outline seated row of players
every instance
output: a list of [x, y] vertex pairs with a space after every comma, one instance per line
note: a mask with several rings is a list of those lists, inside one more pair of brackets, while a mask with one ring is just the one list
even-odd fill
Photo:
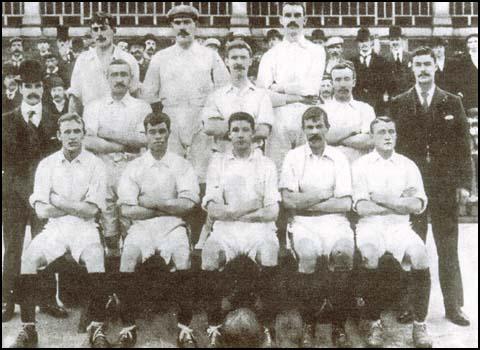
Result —
[[[260, 300], [279, 305], [277, 269], [279, 247], [275, 225], [280, 201], [293, 212], [289, 230], [291, 243], [299, 271], [288, 276], [287, 298], [297, 300], [307, 325], [303, 341], [304, 346], [312, 345], [314, 314], [314, 305], [328, 297], [335, 311], [332, 339], [337, 346], [348, 346], [345, 325], [353, 290], [365, 299], [369, 311], [365, 317], [372, 320], [367, 340], [368, 345], [382, 346], [382, 331], [379, 304], [375, 298], [382, 290], [375, 270], [382, 255], [390, 252], [411, 274], [416, 318], [413, 327], [413, 342], [418, 347], [432, 346], [425, 325], [430, 287], [428, 260], [425, 245], [409, 226], [409, 214], [423, 212], [427, 203], [419, 170], [413, 162], [395, 152], [396, 131], [394, 122], [387, 117], [376, 118], [369, 127], [375, 150], [356, 161], [353, 166], [353, 188], [349, 162], [343, 153], [327, 144], [327, 136], [330, 126], [326, 112], [319, 106], [307, 108], [302, 117], [302, 130], [308, 143], [287, 153], [279, 185], [275, 165], [254, 146], [255, 120], [247, 112], [232, 113], [227, 123], [232, 149], [213, 159], [208, 169], [206, 193], [202, 205], [214, 222], [212, 232], [206, 240], [202, 253], [202, 283], [195, 287], [196, 279], [190, 270], [191, 249], [186, 224], [182, 217], [199, 202], [199, 186], [192, 166], [187, 160], [169, 151], [170, 118], [164, 113], [149, 113], [143, 123], [148, 151], [125, 167], [118, 186], [118, 201], [122, 216], [131, 220], [121, 259], [121, 282], [117, 287], [123, 303], [122, 316], [125, 327], [120, 334], [120, 346], [129, 347], [135, 344], [137, 333], [133, 310], [138, 287], [133, 279], [136, 268], [155, 254], [163, 258], [165, 270], [172, 273], [163, 283], [182, 286], [175, 291], [181, 309], [179, 317], [179, 346], [193, 346], [195, 342], [191, 327], [193, 290], [208, 297], [209, 333], [212, 347], [219, 345], [222, 319], [218, 289], [225, 277], [222, 272], [228, 262], [244, 254], [260, 265], [260, 275], [246, 278], [256, 279]], [[83, 148], [85, 124], [77, 114], [65, 114], [58, 121], [58, 137], [62, 143], [62, 149], [41, 161], [36, 172], [34, 191], [29, 200], [39, 217], [50, 219], [44, 229], [30, 244], [22, 259], [21, 312], [23, 327], [14, 346], [32, 346], [38, 343], [35, 325], [35, 273], [67, 252], [90, 272], [85, 287], [90, 298], [89, 311], [92, 321], [89, 330], [90, 344], [95, 347], [109, 347], [105, 331], [104, 255], [94, 217], [106, 208], [107, 172], [101, 160]], [[357, 246], [362, 256], [362, 267], [353, 284], [354, 235], [346, 215], [353, 208], [361, 217], [356, 229]], [[267, 342], [271, 342], [269, 328], [277, 310], [269, 309], [260, 314]], [[319, 270], [316, 261], [322, 257], [324, 264]]]

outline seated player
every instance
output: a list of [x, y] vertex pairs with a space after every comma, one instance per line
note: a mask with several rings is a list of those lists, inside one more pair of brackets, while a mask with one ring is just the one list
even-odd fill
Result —
[[[260, 297], [267, 302], [277, 299], [273, 295], [278, 257], [279, 245], [276, 233], [275, 223], [278, 213], [278, 202], [280, 198], [277, 187], [277, 175], [274, 163], [253, 146], [253, 138], [255, 130], [254, 118], [246, 112], [237, 112], [230, 116], [228, 124], [229, 135], [234, 149], [212, 159], [207, 175], [206, 194], [203, 200], [203, 206], [214, 221], [212, 233], [206, 241], [202, 251], [202, 270], [204, 270], [205, 295], [210, 297], [207, 315], [209, 324], [210, 346], [214, 347], [219, 345], [219, 330], [222, 319], [219, 292], [224, 276], [223, 269], [228, 262], [240, 255], [246, 255], [260, 265], [259, 290]], [[273, 322], [274, 313], [271, 307], [262, 317], [261, 321], [266, 328], [266, 340], [270, 342], [269, 322]]]
[[[122, 347], [132, 347], [136, 341], [136, 329], [134, 315], [135, 297], [142, 289], [136, 284], [133, 273], [137, 267], [156, 254], [160, 255], [169, 269], [164, 276], [176, 287], [175, 291], [180, 310], [178, 317], [179, 334], [178, 345], [182, 347], [194, 345], [192, 331], [188, 326], [192, 318], [192, 311], [190, 303], [192, 297], [189, 293], [192, 287], [190, 270], [190, 243], [186, 224], [182, 217], [190, 211], [199, 201], [199, 186], [192, 166], [187, 160], [169, 151], [167, 146], [170, 133], [170, 119], [165, 113], [150, 113], [144, 120], [148, 151], [128, 164], [121, 177], [118, 188], [118, 203], [121, 211], [121, 215], [133, 221], [128, 231], [124, 244], [120, 267], [122, 273], [122, 280], [119, 291], [123, 307], [122, 316], [124, 327], [120, 334], [120, 343]], [[169, 272], [174, 274], [171, 278]]]
[[89, 313], [93, 321], [89, 327], [89, 340], [92, 347], [109, 347], [104, 333], [105, 303], [102, 285], [104, 281], [104, 253], [95, 218], [105, 207], [106, 187], [106, 171], [102, 161], [91, 153], [82, 149], [82, 142], [85, 132], [83, 120], [76, 114], [64, 114], [58, 121], [59, 129], [56, 136], [62, 141], [62, 149], [39, 162], [35, 177], [34, 191], [30, 198], [30, 202], [39, 217], [48, 221], [43, 231], [32, 240], [22, 258], [21, 275], [19, 283], [22, 329], [12, 347], [34, 347], [39, 343], [35, 323], [35, 301], [42, 293], [36, 272], [69, 252], [75, 261], [85, 266], [89, 274], [88, 281], [84, 281], [85, 292], [90, 296]]
[[[343, 347], [348, 345], [348, 339], [345, 330], [345, 324], [350, 301], [348, 281], [353, 262], [354, 238], [346, 213], [351, 210], [351, 182], [350, 167], [346, 156], [339, 150], [326, 144], [326, 136], [329, 130], [329, 124], [326, 112], [318, 106], [307, 108], [302, 117], [302, 128], [308, 143], [290, 151], [285, 158], [279, 187], [281, 191], [284, 207], [293, 212], [293, 219], [289, 225], [290, 242], [298, 262], [298, 272], [290, 277], [292, 298], [297, 298], [301, 312], [306, 324], [303, 336], [303, 347], [312, 347], [315, 327], [315, 309], [328, 299], [334, 308], [335, 314], [333, 321], [332, 338], [334, 345]], [[317, 261], [328, 260], [328, 270], [325, 262], [317, 268]]]
[[358, 274], [360, 291], [366, 302], [366, 318], [371, 320], [367, 341], [368, 346], [383, 347], [382, 326], [378, 304], [383, 293], [377, 270], [379, 258], [389, 252], [409, 273], [409, 282], [412, 286], [410, 298], [414, 306], [415, 320], [413, 326], [413, 342], [416, 347], [432, 347], [432, 342], [428, 334], [425, 322], [428, 310], [431, 280], [426, 245], [412, 229], [409, 218], [410, 214], [419, 214], [424, 211], [427, 205], [427, 200], [420, 171], [413, 161], [395, 152], [395, 146], [397, 137], [395, 123], [389, 117], [378, 117], [371, 124], [371, 132], [375, 147], [374, 151], [358, 159], [354, 164], [352, 170], [354, 193], [354, 209], [361, 216], [356, 228], [357, 244], [362, 256], [362, 267]]

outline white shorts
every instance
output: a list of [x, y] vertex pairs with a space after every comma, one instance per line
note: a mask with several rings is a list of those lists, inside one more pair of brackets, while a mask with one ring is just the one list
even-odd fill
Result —
[[101, 244], [100, 236], [97, 225], [94, 221], [88, 221], [71, 215], [52, 219], [49, 219], [42, 232], [31, 241], [24, 256], [29, 256], [32, 254], [38, 255], [43, 254], [46, 259], [48, 264], [61, 257], [67, 252], [71, 253], [74, 260], [79, 263], [81, 255], [86, 248], [93, 244]]
[[130, 228], [124, 243], [124, 247], [131, 245], [140, 249], [142, 256], [142, 262], [145, 262], [149, 258], [158, 253], [165, 261], [168, 266], [173, 258], [176, 251], [182, 248], [188, 249], [190, 252], [190, 246], [188, 234], [186, 226], [184, 224], [180, 224], [170, 227], [166, 230], [161, 226], [157, 220], [142, 220], [134, 223]]
[[319, 257], [323, 255], [327, 256], [331, 253], [332, 249], [337, 242], [341, 240], [345, 240], [351, 242], [352, 246], [354, 245], [354, 234], [347, 219], [344, 217], [333, 214], [335, 215], [311, 216], [313, 217], [299, 216], [294, 217], [293, 222], [289, 225], [287, 230], [290, 234], [290, 244], [295, 251], [295, 245], [303, 239], [310, 240], [315, 246]]
[[270, 243], [278, 252], [279, 244], [276, 232], [276, 228], [274, 223], [258, 223], [234, 222], [216, 221], [213, 226], [213, 230], [205, 243], [206, 246], [212, 241], [220, 245], [224, 250], [227, 263], [240, 255], [246, 255], [255, 262], [258, 253], [264, 243]]
[[[362, 222], [361, 219], [356, 228], [357, 240], [357, 245], [360, 249], [364, 245], [368, 244], [372, 245], [378, 249], [381, 255], [387, 252], [392, 254], [395, 258], [401, 264], [408, 248], [415, 246], [420, 246], [424, 247], [425, 243], [421, 239], [412, 229], [410, 223], [384, 224], [376, 222]], [[401, 265], [406, 269], [410, 267]]]

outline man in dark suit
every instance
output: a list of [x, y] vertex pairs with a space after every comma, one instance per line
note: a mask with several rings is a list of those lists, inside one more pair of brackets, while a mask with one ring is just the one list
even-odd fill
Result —
[[466, 110], [473, 108], [478, 108], [478, 34], [472, 34], [466, 37], [466, 42], [467, 50], [466, 54], [461, 57], [459, 64], [459, 73], [458, 78], [459, 84], [458, 89], [463, 97], [463, 103]]
[[[4, 246], [5, 251], [3, 264], [2, 287], [2, 322], [8, 322], [14, 315], [14, 288], [15, 280], [20, 271], [22, 251], [27, 223], [31, 225], [32, 237], [41, 231], [42, 223], [34, 214], [29, 204], [29, 197], [33, 190], [34, 173], [40, 160], [59, 149], [60, 145], [56, 137], [57, 126], [55, 121], [47, 112], [42, 103], [43, 88], [41, 64], [34, 60], [24, 60], [20, 66], [20, 85], [19, 90], [22, 96], [22, 100], [20, 106], [9, 113], [2, 114], [2, 218]], [[54, 305], [47, 305], [44, 311], [59, 317], [65, 317], [65, 311]], [[55, 280], [50, 284], [53, 290], [49, 294], [50, 298], [55, 296]]]
[[145, 45], [144, 41], [140, 39], [134, 39], [134, 40], [130, 42], [130, 50], [129, 52], [134, 56], [138, 63], [140, 72], [140, 82], [143, 82], [145, 77], [146, 72], [148, 68], [149, 64], [150, 61], [148, 60], [144, 57]]
[[9, 45], [9, 50], [10, 56], [6, 62], [4, 63], [8, 63], [13, 65], [17, 71], [17, 75], [21, 63], [23, 62], [24, 58], [24, 53], [23, 42], [22, 38], [18, 37], [14, 37], [9, 40], [10, 47]]
[[48, 101], [46, 105], [53, 119], [57, 121], [60, 116], [68, 112], [68, 98], [67, 100], [65, 85], [62, 79], [58, 76], [54, 76], [50, 79], [49, 86], [49, 96]]
[[7, 63], [3, 66], [2, 73], [3, 80], [2, 99], [2, 113], [6, 113], [11, 111], [20, 105], [21, 99], [21, 95], [19, 91], [17, 79], [18, 77], [18, 71], [12, 63]]
[[388, 89], [389, 100], [409, 89], [415, 82], [414, 76], [411, 69], [411, 57], [410, 53], [404, 50], [402, 31], [401, 27], [397, 26], [391, 26], [389, 29], [389, 39], [390, 51], [386, 57], [389, 72], [388, 77], [389, 80], [387, 85]]
[[445, 53], [446, 52], [447, 42], [443, 38], [439, 37], [435, 37], [432, 41], [431, 46], [435, 56], [436, 60], [437, 69], [435, 73], [435, 84], [441, 89], [455, 94], [455, 82], [459, 78], [455, 76], [456, 64], [453, 60], [447, 57]]
[[386, 93], [389, 80], [386, 62], [384, 58], [376, 54], [373, 50], [373, 45], [371, 36], [368, 28], [359, 28], [356, 39], [359, 54], [351, 59], [355, 67], [357, 75], [356, 84], [353, 91], [354, 98], [367, 103], [374, 107], [376, 114], [382, 114], [385, 110], [384, 94]]
[[[427, 209], [431, 216], [432, 230], [438, 253], [440, 282], [443, 295], [446, 317], [452, 322], [458, 325], [467, 326], [470, 322], [461, 309], [463, 305], [463, 290], [458, 255], [458, 219], [457, 212], [459, 203], [464, 203], [469, 196], [467, 189], [470, 185], [471, 172], [470, 151], [467, 120], [460, 98], [437, 87], [434, 82], [436, 67], [435, 56], [430, 48], [423, 47], [416, 50], [412, 57], [412, 68], [416, 81], [415, 86], [392, 100], [391, 114], [397, 124], [398, 144], [398, 152], [410, 158], [418, 165], [423, 177], [426, 191], [429, 201]], [[414, 229], [425, 242], [428, 226], [427, 213], [412, 217], [412, 224]], [[411, 317], [406, 311], [399, 319], [405, 321]]]

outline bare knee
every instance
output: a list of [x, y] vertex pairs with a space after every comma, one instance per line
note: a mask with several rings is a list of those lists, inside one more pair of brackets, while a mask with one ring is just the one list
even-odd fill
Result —
[[21, 265], [21, 274], [36, 274], [38, 269], [47, 265], [48, 263], [44, 255], [40, 253], [31, 252], [27, 251], [22, 258]]
[[190, 247], [187, 245], [182, 245], [178, 246], [173, 254], [173, 258], [175, 265], [176, 270], [186, 270], [190, 268], [190, 254], [191, 256]]
[[85, 265], [88, 272], [92, 272], [97, 273], [105, 272], [104, 261], [104, 252], [103, 248], [100, 244], [96, 243], [92, 244], [85, 248], [80, 257], [80, 262]]
[[299, 261], [299, 272], [306, 273], [314, 273], [318, 256], [318, 252], [315, 246], [314, 242], [308, 239], [302, 239], [295, 243], [294, 249]]
[[429, 268], [428, 255], [426, 246], [422, 244], [417, 244], [419, 245], [414, 245], [407, 248], [406, 253], [405, 255], [408, 256], [411, 262], [412, 266], [412, 268], [420, 270]]
[[361, 253], [362, 257], [362, 266], [368, 269], [374, 269], [378, 267], [378, 263], [380, 258], [383, 254], [378, 247], [377, 247], [373, 244], [365, 244], [358, 247]]
[[207, 240], [203, 248], [202, 253], [202, 269], [208, 271], [212, 271], [219, 270], [222, 265], [226, 261], [221, 261], [222, 251], [223, 253], [223, 248], [219, 242], [212, 240]]
[[330, 256], [330, 270], [351, 270], [353, 266], [353, 261], [354, 245], [352, 240], [343, 239], [336, 242], [331, 251]]
[[278, 264], [278, 260], [279, 246], [278, 242], [272, 239], [263, 242], [260, 246], [257, 252], [255, 261], [256, 260], [260, 265], [269, 267], [270, 266], [275, 266]]
[[120, 272], [134, 272], [137, 265], [141, 264], [142, 254], [141, 249], [135, 245], [129, 244], [124, 246], [121, 258], [120, 268]]

